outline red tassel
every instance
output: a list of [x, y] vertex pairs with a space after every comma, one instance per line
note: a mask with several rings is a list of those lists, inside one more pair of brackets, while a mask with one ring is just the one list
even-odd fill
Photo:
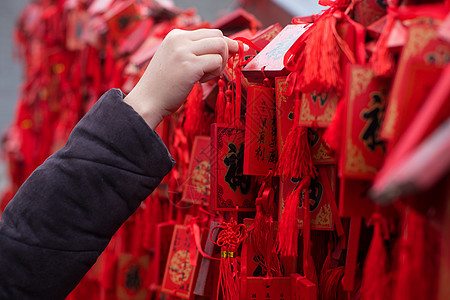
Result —
[[[370, 59], [370, 63], [374, 72], [376, 76], [390, 77], [394, 75], [395, 63], [393, 55], [387, 47], [389, 36], [395, 23], [395, 18], [393, 14], [388, 13], [387, 17], [386, 24], [376, 44], [375, 50]], [[388, 1], [390, 8], [396, 9], [398, 5], [398, 0]]]
[[387, 257], [386, 250], [384, 246], [384, 240], [382, 234], [382, 226], [381, 222], [383, 222], [381, 214], [375, 214], [372, 217], [374, 223], [374, 231], [371, 244], [367, 254], [363, 271], [363, 276], [361, 292], [361, 299], [378, 300], [391, 299], [392, 295], [389, 289], [389, 285], [387, 273]]
[[227, 101], [225, 109], [224, 119], [224, 123], [228, 125], [233, 125], [234, 123], [234, 111], [232, 99], [232, 92], [231, 90], [227, 90], [225, 94], [227, 99]]
[[340, 92], [342, 88], [342, 79], [340, 67], [340, 48], [335, 36], [336, 18], [332, 13], [326, 12], [316, 21], [311, 29], [312, 31], [306, 41], [301, 56], [301, 60], [304, 64], [303, 69], [297, 82], [302, 92], [326, 92], [333, 91]]
[[295, 190], [289, 195], [285, 201], [284, 209], [282, 215], [281, 220], [279, 220], [279, 227], [278, 231], [277, 242], [278, 252], [283, 256], [297, 257], [298, 253], [298, 245], [299, 227], [298, 223], [299, 217], [299, 208], [301, 193], [303, 191], [308, 192], [309, 178], [307, 179], [303, 179]]
[[302, 178], [306, 176], [310, 176], [315, 177], [315, 171], [312, 162], [306, 128], [294, 125], [286, 139], [278, 165], [278, 174], [279, 174], [288, 178]]
[[304, 275], [307, 279], [316, 284], [318, 283], [317, 276], [314, 261], [311, 254], [312, 243], [311, 240], [311, 234], [310, 211], [310, 205], [309, 192], [310, 178], [308, 177], [306, 181], [306, 186], [305, 195], [303, 203], [304, 214], [303, 223], [303, 269]]
[[274, 191], [272, 185], [272, 180], [273, 172], [269, 170], [269, 173], [263, 180], [256, 202], [256, 209], [257, 209], [254, 221], [248, 231], [251, 244], [257, 257], [261, 257], [261, 260], [257, 262], [263, 270], [263, 276], [276, 277], [283, 277], [282, 265], [275, 251], [273, 251], [273, 222], [271, 213], [273, 208], [272, 206], [274, 198]]
[[439, 265], [440, 234], [434, 226], [431, 226], [425, 218], [412, 209], [406, 209], [404, 215], [402, 236], [399, 242], [398, 264], [398, 268], [396, 276], [396, 284], [394, 290], [393, 299], [399, 300], [414, 299], [421, 300], [437, 298], [437, 285], [439, 281], [438, 275], [440, 266]]
[[338, 156], [341, 148], [342, 134], [344, 117], [344, 109], [345, 105], [342, 99], [338, 104], [334, 117], [329, 126], [326, 130], [323, 136], [324, 140], [328, 145]]
[[224, 118], [225, 104], [226, 106], [225, 99], [225, 93], [224, 91], [225, 87], [225, 83], [223, 79], [219, 79], [218, 83], [219, 89], [218, 95], [217, 98], [215, 110], [216, 112], [216, 123], [224, 123]]
[[321, 300], [338, 299], [338, 292], [340, 288], [342, 279], [344, 275], [345, 269], [343, 266], [334, 269], [328, 270], [325, 275], [321, 280], [319, 286], [319, 299]]
[[203, 94], [201, 85], [197, 82], [194, 86], [187, 98], [185, 109], [185, 119], [183, 127], [185, 132], [188, 137], [192, 138], [197, 135], [201, 135], [204, 129], [203, 122], [205, 119], [203, 116], [205, 105], [205, 103], [202, 98]]
[[320, 282], [321, 282], [325, 279], [327, 272], [331, 269], [332, 257], [333, 246], [333, 242], [329, 241], [327, 247], [328, 245], [328, 252], [322, 267], [320, 275]]

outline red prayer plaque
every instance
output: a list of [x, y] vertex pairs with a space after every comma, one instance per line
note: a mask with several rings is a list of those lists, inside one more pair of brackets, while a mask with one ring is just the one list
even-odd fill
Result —
[[291, 277], [273, 277], [269, 278], [257, 277], [247, 277], [247, 288], [246, 299], [250, 299], [255, 300], [259, 299], [272, 300], [284, 300], [291, 299]]
[[400, 57], [396, 74], [392, 85], [392, 89], [386, 111], [385, 119], [382, 125], [381, 132], [381, 137], [395, 144], [399, 137], [407, 127], [434, 84], [438, 79], [444, 65], [450, 62], [450, 45], [440, 40], [437, 36], [437, 25], [430, 25], [423, 24], [410, 26], [409, 35]]
[[212, 134], [211, 141], [212, 145], [211, 178], [212, 185], [211, 189], [212, 209], [220, 211], [234, 211], [238, 208], [238, 211], [255, 211], [255, 202], [258, 187], [254, 183], [251, 176], [245, 175], [243, 173], [245, 146], [245, 130], [235, 128], [220, 124], [212, 124], [211, 132]]
[[251, 86], [248, 88], [247, 101], [246, 123], [245, 136], [244, 169], [243, 173], [246, 175], [258, 175], [263, 176], [267, 174], [270, 169], [275, 170], [278, 159], [276, 112], [275, 100], [273, 88], [260, 86]]
[[277, 116], [277, 120], [278, 152], [282, 153], [284, 142], [290, 131], [292, 127], [294, 119], [294, 103], [295, 101], [293, 96], [285, 96], [284, 93], [285, 89], [286, 77], [276, 77], [275, 80], [276, 107]]
[[194, 142], [191, 154], [190, 162], [187, 176], [184, 184], [182, 200], [186, 202], [208, 206], [210, 201], [210, 174], [211, 142], [210, 137], [204, 136], [196, 136]]
[[[282, 29], [279, 24], [274, 24], [259, 32], [253, 36], [250, 30], [246, 29], [230, 37], [231, 38], [236, 38], [241, 37], [249, 39], [253, 44], [262, 49], [271, 41], [275, 38]], [[233, 71], [237, 66], [239, 60], [235, 59], [225, 67], [224, 72], [225, 75], [229, 81], [233, 80], [235, 75]], [[243, 53], [244, 57], [244, 61], [251, 59], [257, 55], [258, 51], [250, 46], [249, 49]], [[248, 80], [244, 77], [242, 77], [242, 85], [246, 90], [249, 84]]]
[[142, 300], [146, 299], [147, 293], [148, 292], [146, 282], [147, 275], [148, 271], [149, 261], [149, 256], [134, 257], [133, 255], [129, 254], [121, 254], [118, 260], [117, 292], [117, 299], [135, 299]]
[[167, 260], [164, 277], [162, 284], [161, 291], [165, 293], [185, 299], [189, 299], [193, 296], [194, 282], [196, 270], [196, 266], [191, 265], [190, 255], [195, 255], [195, 262], [198, 258], [198, 250], [195, 254], [190, 252], [192, 247], [191, 246], [192, 239], [187, 226], [180, 225], [176, 225], [172, 236], [172, 240]]
[[344, 178], [362, 179], [371, 180], [384, 161], [385, 147], [379, 133], [381, 124], [383, 120], [390, 81], [387, 79], [376, 78], [372, 70], [366, 66], [353, 65], [349, 68], [348, 77], [345, 118], [345, 122], [341, 156], [340, 173]]
[[[336, 173], [335, 168], [332, 164], [327, 166], [318, 166], [319, 171], [322, 167], [326, 172], [320, 172], [316, 179], [312, 179], [309, 188], [311, 229], [318, 230], [333, 230], [333, 216], [332, 212], [331, 201], [336, 201], [334, 196], [336, 189]], [[297, 188], [301, 180], [297, 178], [292, 178], [288, 180], [282, 178], [280, 185], [280, 200], [279, 219], [281, 219], [284, 208], [284, 203], [288, 196]], [[299, 210], [299, 227], [303, 229], [303, 222], [304, 210], [303, 208], [304, 192], [302, 192]], [[323, 177], [326, 173], [328, 177], [329, 186], [325, 184]], [[332, 195], [332, 200], [327, 196]]]
[[299, 123], [298, 125], [306, 127], [317, 127], [324, 128], [328, 127], [334, 116], [335, 111], [337, 107], [338, 98], [336, 93], [310, 93], [312, 92], [302, 94], [300, 114], [299, 117]]
[[[243, 74], [249, 81], [261, 83], [264, 80], [265, 76], [271, 78], [279, 76], [283, 76], [288, 74], [283, 62], [284, 56], [287, 51], [294, 43], [307, 29], [309, 25], [301, 24], [296, 25], [287, 25], [275, 38], [242, 69]], [[262, 68], [264, 68], [264, 73], [262, 72]]]

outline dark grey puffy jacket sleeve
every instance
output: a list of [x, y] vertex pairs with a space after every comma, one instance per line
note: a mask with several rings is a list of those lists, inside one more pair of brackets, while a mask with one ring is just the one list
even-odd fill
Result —
[[66, 145], [45, 161], [26, 181], [4, 211], [0, 225], [0, 299], [63, 299], [77, 284], [94, 263], [120, 225], [137, 209], [140, 204], [156, 187], [173, 166], [174, 162], [160, 138], [130, 106], [124, 102], [122, 91], [113, 89], [107, 92], [93, 107], [73, 130]]

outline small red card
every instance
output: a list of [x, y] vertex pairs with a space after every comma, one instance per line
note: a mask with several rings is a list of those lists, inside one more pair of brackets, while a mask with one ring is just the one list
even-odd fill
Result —
[[238, 129], [221, 124], [212, 124], [211, 129], [212, 154], [211, 169], [211, 183], [212, 209], [223, 211], [234, 211], [237, 209], [240, 211], [255, 211], [255, 201], [258, 189], [251, 176], [243, 175], [245, 144], [245, 131], [242, 129]]
[[276, 112], [275, 100], [273, 88], [260, 86], [251, 86], [248, 88], [247, 101], [246, 123], [245, 136], [244, 167], [243, 173], [247, 175], [258, 175], [263, 176], [267, 174], [270, 169], [275, 170], [278, 159]]
[[334, 116], [335, 111], [337, 107], [338, 98], [336, 93], [327, 93], [306, 93], [302, 94], [300, 114], [299, 117], [299, 123], [298, 125], [306, 127], [317, 127], [324, 128], [328, 127]]
[[411, 121], [431, 88], [437, 80], [444, 65], [450, 61], [450, 45], [440, 40], [437, 36], [437, 25], [430, 25], [422, 24], [420, 25], [414, 25], [409, 28], [409, 35], [400, 57], [396, 74], [392, 85], [392, 89], [386, 111], [385, 119], [382, 125], [381, 132], [381, 137], [395, 144], [398, 139]]
[[[277, 76], [283, 76], [288, 74], [283, 62], [285, 54], [294, 43], [307, 29], [309, 25], [300, 24], [298, 25], [288, 25], [259, 53], [254, 57], [252, 61], [247, 64], [242, 70], [243, 75], [250, 81], [253, 82], [262, 83], [265, 77], [273, 78]], [[264, 73], [262, 72], [262, 68], [264, 68]]]
[[361, 179], [371, 180], [377, 171], [381, 166], [384, 160], [385, 148], [384, 142], [380, 138], [379, 131], [384, 115], [386, 100], [389, 91], [390, 81], [387, 79], [377, 78], [369, 67], [356, 65], [352, 65], [349, 69], [347, 82], [346, 99], [345, 122], [341, 156], [341, 161], [339, 174], [346, 178]]
[[198, 251], [194, 251], [197, 253], [190, 253], [192, 247], [191, 246], [192, 239], [187, 226], [179, 225], [175, 225], [170, 248], [168, 255], [161, 291], [185, 299], [190, 299], [193, 295], [194, 283], [196, 270], [196, 266], [191, 265], [191, 260], [190, 255], [194, 255], [197, 262], [198, 257]]
[[[309, 188], [310, 210], [311, 229], [320, 230], [333, 230], [333, 216], [332, 212], [331, 201], [336, 201], [334, 196], [336, 189], [336, 173], [334, 165], [328, 165], [326, 166], [318, 166], [318, 169], [324, 169], [324, 173], [319, 171], [320, 175], [311, 181]], [[284, 208], [284, 203], [287, 198], [298, 186], [300, 179], [292, 178], [289, 181], [283, 178], [280, 183], [280, 200], [279, 219], [281, 219]], [[303, 203], [304, 193], [302, 193], [299, 210], [299, 227], [302, 228], [303, 224], [304, 209], [302, 207]], [[329, 187], [327, 185], [322, 177], [326, 175], [328, 178]], [[333, 198], [331, 199], [327, 196], [329, 195]]]
[[146, 279], [147, 277], [149, 262], [149, 256], [134, 257], [133, 255], [129, 254], [120, 254], [118, 261], [117, 292], [117, 299], [133, 299], [142, 300], [146, 299], [147, 293]]
[[186, 202], [208, 206], [210, 201], [210, 173], [211, 143], [210, 137], [204, 136], [196, 136], [194, 142], [191, 154], [190, 162], [187, 176], [184, 184], [182, 200]]

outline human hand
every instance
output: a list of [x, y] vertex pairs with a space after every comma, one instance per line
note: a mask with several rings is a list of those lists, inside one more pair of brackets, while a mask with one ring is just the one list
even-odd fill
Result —
[[155, 129], [164, 118], [177, 110], [182, 104], [197, 81], [207, 81], [221, 74], [230, 56], [239, 51], [238, 43], [224, 36], [220, 30], [212, 29], [201, 29], [193, 31], [186, 31], [175, 29], [168, 34], [161, 44], [138, 83], [126, 97], [124, 101], [133, 107], [144, 119], [151, 128]]

